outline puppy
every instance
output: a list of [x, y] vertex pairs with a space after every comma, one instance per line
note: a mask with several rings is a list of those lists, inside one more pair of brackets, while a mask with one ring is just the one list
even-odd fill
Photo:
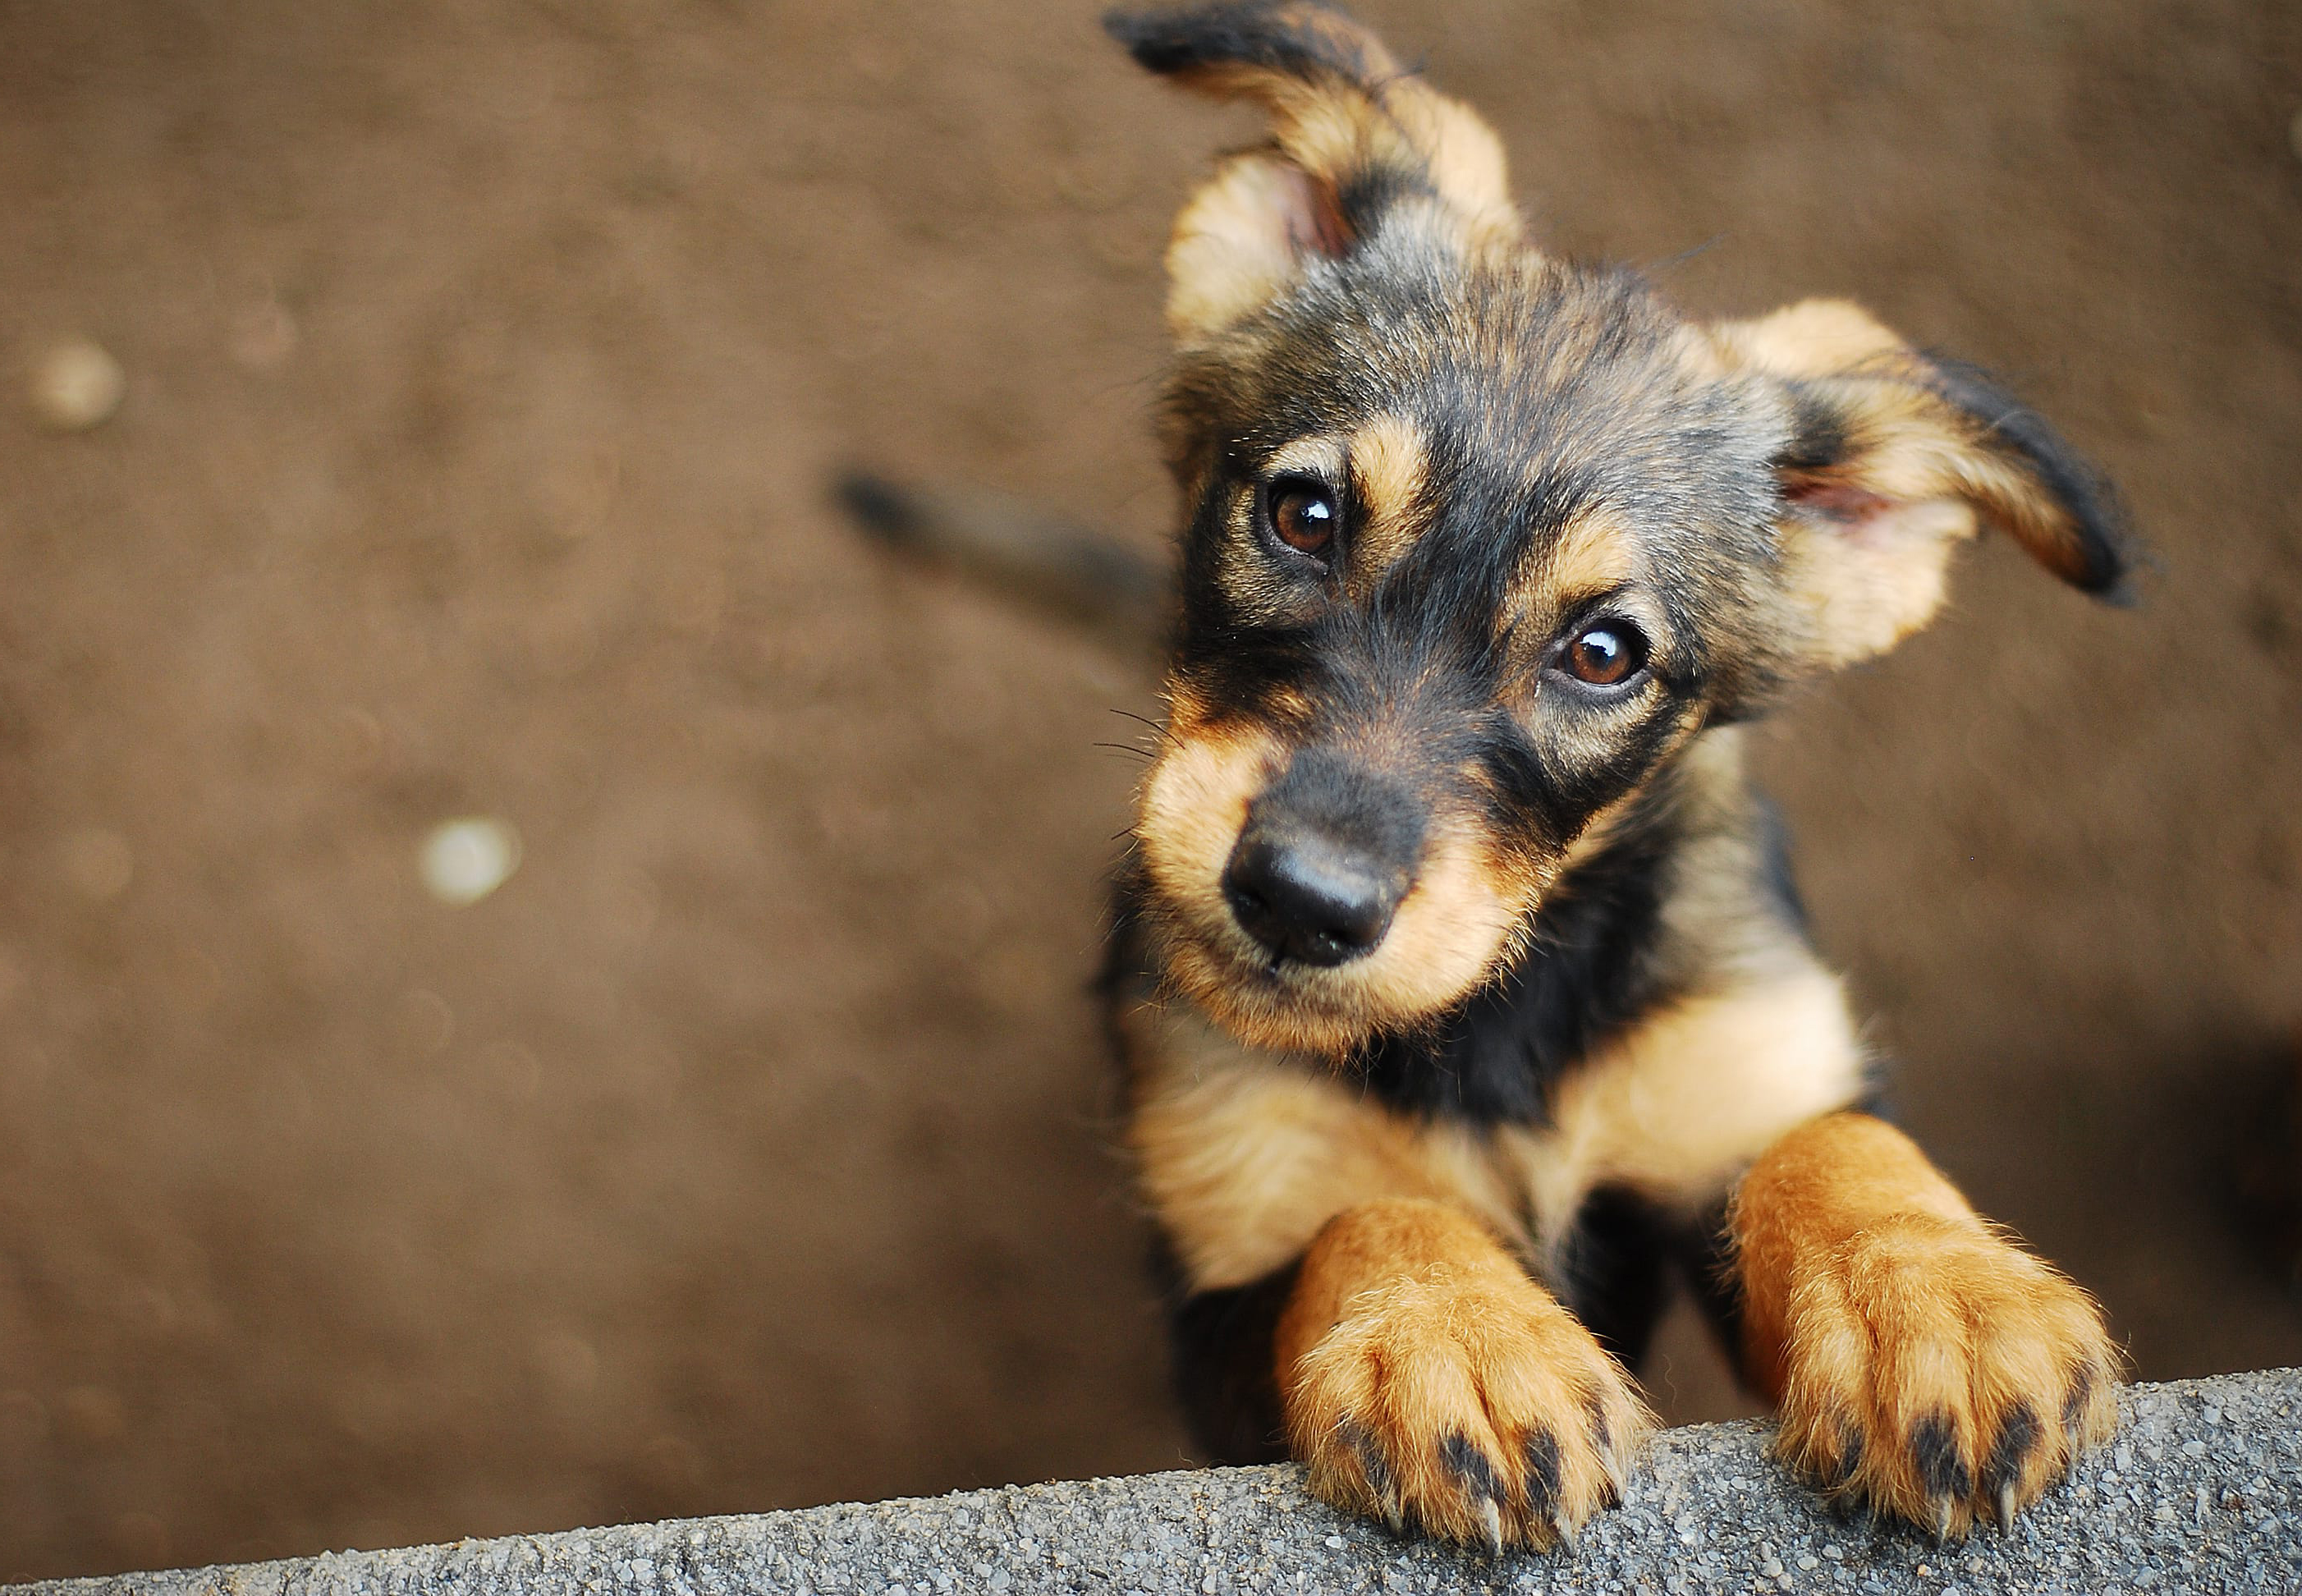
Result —
[[1872, 1069], [1838, 981], [1810, 948], [1774, 822], [1746, 777], [1743, 727], [1803, 679], [1884, 652], [1936, 613], [1956, 546], [1988, 525], [2081, 592], [2115, 595], [2129, 559], [2110, 491], [2042, 421], [1970, 367], [1919, 352], [1853, 304], [1815, 300], [1747, 322], [1689, 321], [1634, 274], [1549, 256], [1514, 208], [1496, 136], [1339, 13], [1308, 4], [1246, 4], [1110, 18], [1109, 29], [1150, 72], [1268, 113], [1270, 141], [1224, 158], [1183, 207], [1166, 256], [1174, 361], [1164, 434], [1186, 522], [1164, 735], [1140, 793], [1107, 990], [1126, 1067], [1129, 1140], [1173, 1269], [1178, 1377], [1200, 1440], [1220, 1459], [1299, 1458], [1328, 1501], [1470, 1546], [1557, 1545], [1617, 1497], [1651, 1420], [1629, 1377], [1674, 1281], [1693, 1288], [1779, 1415], [1779, 1456], [1827, 1494], [1954, 1536], [1986, 1515], [2004, 1525], [2115, 1426], [2118, 1359], [2090, 1298], [1985, 1219], [1872, 1105]]

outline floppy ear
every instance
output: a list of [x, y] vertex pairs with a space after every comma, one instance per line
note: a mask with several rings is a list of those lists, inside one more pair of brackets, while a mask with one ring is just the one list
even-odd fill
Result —
[[1180, 212], [1168, 252], [1170, 328], [1185, 345], [1203, 341], [1273, 302], [1317, 256], [1341, 257], [1400, 212], [1414, 212], [1442, 245], [1461, 251], [1521, 238], [1522, 223], [1508, 195], [1500, 143], [1480, 118], [1402, 71], [1373, 34], [1338, 13], [1306, 0], [1266, 0], [1148, 13], [1113, 13], [1105, 25], [1144, 68], [1212, 97], [1254, 100], [1271, 115], [1272, 145], [1230, 157]]
[[1785, 509], [1781, 523], [1787, 587], [1812, 620], [1811, 643], [1822, 664], [1840, 665], [1882, 652], [1930, 619], [1942, 604], [1947, 565], [1954, 547], [1985, 525], [2009, 533], [2041, 564], [2078, 589], [2116, 601], [2132, 559], [2119, 506], [2110, 486], [2041, 419], [1970, 366], [1917, 352], [1856, 306], [1817, 299], [1754, 321], [1718, 324], [1711, 331], [1727, 363], [1778, 382], [1793, 411], [1793, 441], [1777, 463]]

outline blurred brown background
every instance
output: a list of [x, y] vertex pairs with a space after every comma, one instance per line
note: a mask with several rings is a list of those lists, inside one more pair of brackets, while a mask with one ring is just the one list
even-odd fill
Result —
[[[0, 1], [0, 349], [13, 362], [0, 434], [0, 1579], [289, 1553], [1162, 1466], [1181, 1462], [1086, 986], [1134, 765], [1093, 747], [1155, 705], [1147, 673], [977, 591], [885, 562], [827, 511], [823, 483], [844, 461], [1005, 488], [1152, 541], [1168, 506], [1148, 435], [1166, 220], [1210, 152], [1253, 126], [1139, 79], [1075, 4], [248, 0]], [[2138, 612], [2096, 609], [1994, 548], [1968, 560], [1954, 614], [1895, 659], [1815, 695], [1773, 739], [1820, 934], [1902, 1058], [1908, 1116], [1977, 1197], [2103, 1294], [2148, 1377], [2302, 1361], [2302, 1309], [2232, 1231], [2226, 1188], [2261, 1046], [2302, 1018], [2302, 13], [2279, 0], [1962, 0], [1920, 7], [1802, 0], [1366, 0], [1363, 12], [1500, 126], [1541, 231], [1563, 249], [1644, 261], [1693, 308], [1743, 314], [1814, 291], [1857, 295], [1912, 336], [2004, 371], [2121, 479], [2164, 563]], [[71, 334], [111, 349], [129, 387], [106, 425], [58, 436], [26, 416], [23, 370]], [[431, 827], [474, 813], [517, 828], [520, 869], [470, 908], [426, 895], [415, 860]], [[1682, 1351], [1662, 1392], [1682, 1415], [1726, 1400]]]

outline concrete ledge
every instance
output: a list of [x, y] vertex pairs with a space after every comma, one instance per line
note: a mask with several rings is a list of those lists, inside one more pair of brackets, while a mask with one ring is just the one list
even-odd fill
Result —
[[20, 1587], [44, 1596], [725, 1596], [757, 1592], [940, 1596], [949, 1593], [1303, 1592], [2225, 1592], [2284, 1596], [2302, 1591], [2302, 1369], [2135, 1388], [2126, 1394], [2121, 1434], [2006, 1536], [1985, 1527], [1965, 1543], [1939, 1547], [1920, 1536], [1839, 1523], [1766, 1458], [1767, 1427], [1751, 1423], [1684, 1428], [1661, 1435], [1620, 1510], [1600, 1516], [1572, 1556], [1468, 1557], [1399, 1540], [1309, 1500], [1291, 1467], [1212, 1471], [978, 1491], [942, 1498], [644, 1525]]

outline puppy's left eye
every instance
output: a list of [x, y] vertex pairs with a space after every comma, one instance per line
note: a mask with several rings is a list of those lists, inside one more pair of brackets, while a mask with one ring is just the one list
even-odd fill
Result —
[[1332, 493], [1321, 484], [1294, 478], [1273, 483], [1269, 491], [1269, 514], [1271, 527], [1277, 537], [1290, 547], [1306, 555], [1323, 559], [1330, 551], [1340, 518], [1339, 507]]
[[1587, 628], [1568, 643], [1559, 658], [1559, 666], [1575, 679], [1594, 686], [1614, 686], [1629, 679], [1645, 664], [1650, 651], [1646, 637], [1634, 626], [1624, 621], [1609, 621]]

